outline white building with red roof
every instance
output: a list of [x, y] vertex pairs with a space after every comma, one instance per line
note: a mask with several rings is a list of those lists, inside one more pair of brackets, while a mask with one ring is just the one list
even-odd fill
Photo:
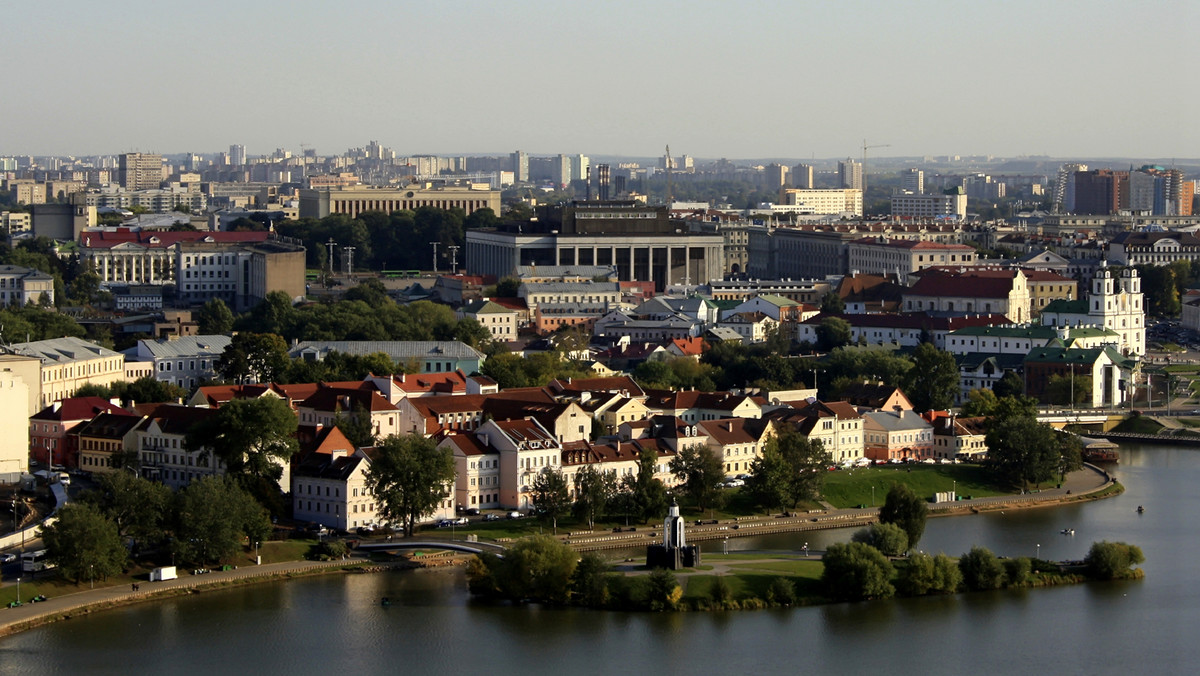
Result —
[[932, 266], [947, 265], [972, 266], [976, 264], [976, 250], [972, 247], [961, 244], [886, 238], [881, 236], [858, 239], [847, 243], [846, 250], [848, 271], [867, 274], [888, 275], [898, 274], [903, 278], [909, 274]]

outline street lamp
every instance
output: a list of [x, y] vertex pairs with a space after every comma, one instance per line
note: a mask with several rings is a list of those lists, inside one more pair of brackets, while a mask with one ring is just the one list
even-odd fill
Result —
[[255, 540], [256, 565], [261, 565], [261, 559], [259, 555], [259, 542]]
[[1036, 558], [1040, 559], [1040, 543], [1039, 543], [1035, 545], [1036, 547]]
[[871, 489], [871, 506], [874, 507], [874, 502], [875, 488], [872, 484]]
[[724, 540], [723, 541], [723, 554], [728, 554], [728, 536], [725, 536]]

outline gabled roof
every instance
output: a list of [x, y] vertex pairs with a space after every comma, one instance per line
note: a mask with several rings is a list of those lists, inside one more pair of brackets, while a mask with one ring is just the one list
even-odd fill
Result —
[[683, 356], [697, 356], [701, 355], [707, 346], [706, 342], [700, 337], [692, 337], [694, 338], [672, 339], [669, 344], [675, 347]]
[[151, 412], [138, 428], [145, 429], [152, 423], [156, 423], [163, 432], [170, 434], [184, 435], [195, 425], [218, 415], [217, 409], [185, 406], [176, 404], [161, 404]]
[[348, 414], [359, 408], [372, 412], [389, 411], [397, 410], [396, 406], [392, 404], [375, 389], [366, 390], [356, 386], [351, 388], [333, 386], [325, 383], [320, 383], [315, 393], [296, 404], [300, 406], [324, 412], [341, 411]]
[[101, 397], [90, 396], [86, 397], [74, 397], [63, 399], [31, 416], [35, 420], [74, 421], [89, 420], [102, 413], [117, 413], [129, 415], [130, 412]]
[[13, 344], [8, 348], [13, 353], [21, 355], [39, 358], [43, 363], [65, 364], [75, 362], [110, 357], [122, 357], [121, 353], [113, 351], [91, 342], [75, 337], [64, 337], [45, 340]]
[[969, 336], [1012, 338], [1026, 338], [1040, 340], [1050, 340], [1057, 337], [1057, 329], [1053, 327], [1037, 325], [1027, 326], [975, 326], [958, 329], [947, 335], [956, 337]]
[[1030, 351], [1024, 358], [1024, 363], [1040, 363], [1083, 364], [1090, 365], [1095, 363], [1102, 355], [1106, 355], [1110, 361], [1122, 367], [1132, 367], [1136, 362], [1121, 355], [1117, 350], [1110, 346], [1096, 348], [1068, 348], [1056, 347], [1036, 348]]
[[143, 419], [141, 415], [131, 414], [124, 412], [106, 412], [98, 413], [92, 420], [83, 423], [74, 429], [72, 433], [82, 436], [112, 439], [121, 439], [129, 432], [138, 426]]
[[395, 361], [403, 363], [411, 359], [464, 359], [471, 360], [484, 358], [480, 352], [460, 341], [304, 341], [291, 348], [288, 355], [294, 358], [306, 354], [316, 354], [320, 359], [331, 352], [338, 352], [350, 355], [363, 356], [379, 353], [386, 354]]
[[862, 417], [887, 431], [897, 431], [927, 428], [931, 427], [930, 423], [911, 410], [904, 410], [897, 412], [887, 412], [883, 411], [864, 413]]
[[1013, 272], [1006, 275], [976, 274], [951, 275], [947, 274], [925, 274], [904, 295], [912, 295], [942, 297], [966, 297], [1007, 299], [1013, 288]]
[[511, 314], [516, 312], [516, 310], [505, 306], [487, 299], [482, 299], [469, 302], [460, 309], [464, 314]]
[[765, 432], [773, 423], [769, 420], [749, 418], [734, 418], [704, 421], [697, 423], [700, 432], [722, 445], [742, 443], [753, 443], [761, 440]]
[[216, 356], [221, 354], [231, 342], [231, 337], [224, 335], [205, 335], [201, 336], [181, 336], [176, 338], [159, 340], [141, 340], [138, 345], [139, 351], [146, 351], [151, 357], [158, 358], [191, 357], [204, 355], [209, 356]]

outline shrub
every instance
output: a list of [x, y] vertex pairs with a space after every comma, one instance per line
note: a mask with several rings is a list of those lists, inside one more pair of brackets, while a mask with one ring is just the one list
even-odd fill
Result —
[[795, 586], [793, 582], [783, 577], [776, 577], [771, 583], [767, 592], [767, 600], [780, 605], [788, 606], [796, 603], [796, 595]]
[[1003, 563], [1007, 579], [1007, 584], [1011, 586], [1015, 586], [1028, 584], [1032, 579], [1032, 563], [1030, 558], [1026, 557], [1011, 559], [1007, 559]]
[[824, 568], [822, 581], [831, 597], [840, 600], [858, 600], [888, 598], [896, 592], [890, 581], [894, 570], [890, 562], [877, 550], [863, 543], [853, 542], [848, 544], [838, 543], [829, 546], [823, 558]]
[[656, 569], [648, 576], [647, 603], [650, 610], [657, 610], [674, 609], [682, 596], [682, 589], [678, 584], [676, 577], [672, 572], [664, 569]]
[[959, 561], [959, 569], [962, 575], [963, 581], [968, 589], [974, 591], [1000, 588], [1004, 584], [1005, 578], [1004, 566], [990, 550], [982, 547], [973, 547], [968, 554], [963, 555]]
[[1133, 576], [1131, 567], [1144, 562], [1144, 555], [1139, 547], [1120, 542], [1101, 541], [1093, 543], [1085, 559], [1089, 575], [1097, 579], [1109, 580]]
[[325, 540], [316, 545], [312, 549], [313, 551], [312, 558], [323, 561], [343, 558], [347, 554], [348, 550], [347, 546], [344, 542], [335, 540]]
[[886, 556], [899, 556], [909, 549], [909, 541], [907, 533], [898, 525], [891, 523], [877, 523], [855, 532], [852, 537], [853, 542], [860, 542], [873, 547], [878, 550]]
[[723, 576], [718, 576], [713, 579], [709, 589], [709, 595], [715, 605], [723, 606], [732, 599], [733, 595], [732, 590], [729, 584]]

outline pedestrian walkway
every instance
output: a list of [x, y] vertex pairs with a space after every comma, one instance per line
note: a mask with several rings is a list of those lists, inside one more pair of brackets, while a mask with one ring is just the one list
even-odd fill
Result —
[[186, 572], [177, 579], [159, 582], [138, 582], [138, 590], [134, 591], [126, 585], [95, 588], [50, 598], [43, 602], [31, 603], [26, 598], [24, 605], [14, 608], [0, 608], [0, 636], [6, 635], [28, 622], [69, 613], [93, 605], [124, 604], [154, 597], [167, 591], [195, 589], [232, 581], [249, 580], [258, 577], [276, 577], [347, 565], [364, 563], [369, 560], [361, 554], [331, 561], [294, 561], [271, 564], [243, 566], [227, 571], [218, 571], [197, 575]]

